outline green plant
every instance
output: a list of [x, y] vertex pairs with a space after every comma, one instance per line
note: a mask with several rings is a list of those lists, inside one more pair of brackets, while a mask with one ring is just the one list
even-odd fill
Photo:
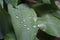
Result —
[[[0, 0], [0, 22], [1, 28], [3, 35], [4, 40], [43, 40], [41, 39], [42, 37], [43, 36], [39, 36], [38, 31], [39, 30], [43, 31], [44, 32], [48, 35], [55, 37], [53, 38], [58, 37], [59, 39], [60, 35], [60, 31], [59, 33], [60, 27], [60, 9], [58, 7], [57, 3], [55, 3], [55, 0], [36, 0], [36, 3], [35, 4], [30, 2], [26, 1], [25, 2], [21, 0]], [[37, 36], [37, 35], [40, 37], [39, 39]], [[44, 40], [48, 40], [48, 39], [44, 39]], [[50, 39], [50, 40], [54, 40], [52, 39]], [[39, 34], [42, 35], [44, 34]]]

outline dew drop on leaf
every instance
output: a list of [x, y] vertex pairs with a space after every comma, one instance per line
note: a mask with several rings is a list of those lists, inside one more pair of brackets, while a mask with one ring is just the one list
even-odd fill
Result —
[[27, 30], [30, 30], [30, 28], [27, 28]]
[[23, 25], [26, 26], [28, 25]]
[[38, 27], [42, 27], [46, 25], [44, 24], [38, 24]]
[[16, 18], [19, 18], [17, 15]]
[[36, 28], [36, 25], [32, 26], [35, 28]]

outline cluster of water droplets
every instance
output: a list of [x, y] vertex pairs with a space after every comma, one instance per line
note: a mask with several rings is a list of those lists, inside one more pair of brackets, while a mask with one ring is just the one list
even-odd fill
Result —
[[[28, 30], [29, 32], [30, 30], [29, 26], [28, 28], [26, 24], [23, 23], [27, 21], [25, 19], [21, 21], [21, 25], [22, 23], [24, 27], [22, 27]], [[38, 26], [34, 25], [33, 24], [33, 28], [36, 28]], [[19, 17], [20, 16], [16, 15], [16, 18], [19, 19]], [[38, 20], [34, 17], [33, 20], [34, 18], [34, 21]], [[32, 17], [30, 16], [27, 18], [31, 19]], [[35, 34], [36, 34], [36, 33], [35, 32]]]
[[[28, 25], [24, 24], [24, 26], [28, 31], [29, 33], [30, 28], [26, 26]], [[25, 20], [24, 18], [23, 23], [27, 21]]]

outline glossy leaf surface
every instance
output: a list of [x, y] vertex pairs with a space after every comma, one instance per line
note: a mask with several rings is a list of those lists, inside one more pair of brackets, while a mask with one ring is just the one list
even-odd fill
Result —
[[25, 4], [21, 4], [16, 7], [16, 9], [13, 8], [12, 5], [9, 4], [8, 7], [9, 13], [12, 19], [12, 23], [17, 37], [17, 40], [34, 40], [35, 37], [38, 29], [36, 26], [37, 17], [35, 11], [31, 8], [30, 8]]

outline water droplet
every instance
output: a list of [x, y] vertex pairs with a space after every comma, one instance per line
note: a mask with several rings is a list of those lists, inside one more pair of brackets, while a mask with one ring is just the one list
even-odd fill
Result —
[[41, 30], [45, 31], [46, 29], [46, 25], [44, 24], [38, 24], [38, 26]]
[[30, 28], [27, 28], [27, 30], [30, 30]]
[[28, 25], [23, 25], [26, 26]]
[[16, 18], [19, 18], [17, 15]]
[[44, 27], [46, 25], [44, 24], [38, 24], [38, 27]]
[[36, 28], [35, 24], [33, 27]]

